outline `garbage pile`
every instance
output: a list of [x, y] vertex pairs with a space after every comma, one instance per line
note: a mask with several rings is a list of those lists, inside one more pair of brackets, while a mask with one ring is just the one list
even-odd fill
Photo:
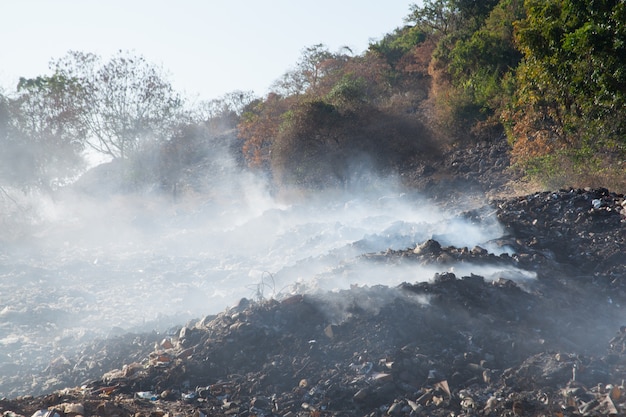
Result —
[[[67, 358], [67, 365], [47, 370], [68, 383], [66, 388], [44, 396], [0, 400], [0, 411], [5, 417], [126, 416], [316, 416], [598, 416], [626, 414], [626, 292], [626, 210], [623, 196], [603, 190], [563, 190], [492, 202], [508, 235], [494, 243], [512, 250], [496, 255], [484, 248], [445, 247], [434, 238], [407, 249], [363, 255], [363, 262], [394, 265], [441, 265], [465, 263], [518, 267], [536, 272], [536, 278], [518, 281], [502, 277], [493, 280], [474, 274], [458, 275], [445, 268], [428, 282], [405, 283], [394, 288], [385, 286], [356, 286], [348, 290], [293, 295], [282, 299], [244, 300], [222, 313], [193, 321], [166, 333], [129, 335], [100, 344], [77, 359]], [[486, 215], [484, 209], [466, 213], [466, 218], [478, 222]], [[111, 367], [94, 378], [91, 370], [102, 371], [105, 363]]]

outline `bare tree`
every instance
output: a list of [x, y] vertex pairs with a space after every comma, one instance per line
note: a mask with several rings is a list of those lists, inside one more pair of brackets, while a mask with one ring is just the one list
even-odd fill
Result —
[[99, 57], [93, 54], [72, 51], [52, 64], [55, 75], [74, 82], [78, 87], [72, 90], [74, 105], [79, 106], [78, 119], [81, 129], [87, 133], [86, 145], [103, 154], [116, 158], [127, 158], [145, 142], [169, 139], [180, 125], [183, 112], [183, 100], [174, 90], [166, 78], [162, 69], [148, 62], [142, 57], [120, 52], [104, 64]]

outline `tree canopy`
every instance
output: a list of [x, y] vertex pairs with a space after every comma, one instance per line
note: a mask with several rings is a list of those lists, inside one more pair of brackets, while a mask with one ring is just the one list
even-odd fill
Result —
[[516, 22], [516, 42], [524, 58], [517, 69], [516, 88], [511, 105], [511, 112], [506, 115], [505, 122], [511, 126], [510, 137], [514, 144], [514, 157], [544, 175], [563, 170], [559, 166], [573, 165], [573, 170], [589, 176], [591, 172], [601, 175], [615, 168], [626, 155], [626, 64], [623, 58], [626, 53], [626, 4], [617, 0], [600, 1], [591, 3], [571, 0], [558, 0], [543, 1], [527, 0], [525, 4], [526, 17]]
[[51, 64], [52, 74], [21, 80], [16, 92], [0, 99], [0, 145], [3, 149], [0, 177], [5, 181], [26, 178], [25, 182], [47, 184], [72, 176], [80, 165], [80, 155], [84, 148], [123, 160], [146, 151], [165, 156], [172, 148], [187, 161], [208, 135], [224, 137], [221, 133], [235, 131], [238, 155], [249, 169], [262, 170], [280, 186], [282, 182], [317, 187], [333, 178], [349, 178], [354, 159], [367, 160], [383, 171], [421, 162], [427, 163], [437, 138], [439, 148], [474, 141], [509, 141], [517, 169], [555, 185], [601, 180], [626, 185], [621, 164], [626, 158], [626, 7], [621, 0], [580, 1], [576, 0], [426, 0], [410, 6], [404, 24], [372, 43], [361, 55], [345, 47], [333, 52], [321, 43], [303, 48], [301, 58], [273, 84], [272, 91], [263, 98], [241, 90], [190, 108], [168, 82], [165, 72], [142, 57], [120, 52], [107, 61], [91, 53], [71, 52]]
[[145, 147], [164, 142], [177, 134], [182, 126], [191, 123], [191, 116], [184, 107], [183, 99], [174, 90], [160, 68], [146, 61], [143, 57], [121, 51], [106, 62], [94, 54], [73, 51], [51, 63], [52, 74], [20, 79], [15, 92], [2, 98], [0, 108], [2, 130], [0, 134], [1, 159], [0, 178], [5, 184], [22, 188], [36, 187], [42, 189], [52, 189], [73, 179], [84, 165], [85, 151], [95, 152], [110, 158], [129, 159]]
[[96, 151], [114, 158], [126, 158], [138, 149], [143, 142], [165, 140], [174, 133], [176, 128], [182, 121], [183, 99], [176, 93], [160, 68], [147, 62], [143, 57], [120, 52], [105, 63], [97, 55], [73, 51], [53, 63], [55, 76], [72, 82], [77, 87], [69, 90], [74, 106], [78, 107], [78, 121], [80, 128], [87, 132], [87, 139], [85, 143]]

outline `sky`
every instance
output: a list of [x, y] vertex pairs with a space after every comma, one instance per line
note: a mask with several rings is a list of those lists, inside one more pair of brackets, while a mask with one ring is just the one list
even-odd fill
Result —
[[215, 99], [235, 90], [252, 91], [259, 96], [265, 95], [272, 83], [295, 65], [306, 47], [322, 43], [333, 53], [347, 45], [356, 55], [365, 51], [369, 44], [403, 25], [411, 4], [421, 4], [420, 0], [192, 0], [0, 0], [0, 91], [12, 93], [19, 78], [50, 74], [49, 61], [62, 57], [70, 50], [94, 53], [106, 59], [121, 50], [144, 56], [149, 62], [163, 67], [175, 89], [189, 98], [200, 100]]

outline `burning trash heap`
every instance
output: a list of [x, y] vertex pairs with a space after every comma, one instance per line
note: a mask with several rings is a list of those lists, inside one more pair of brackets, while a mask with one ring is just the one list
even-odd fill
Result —
[[[395, 265], [439, 265], [442, 269], [428, 282], [408, 282], [398, 286], [356, 286], [347, 290], [292, 295], [278, 299], [243, 300], [218, 315], [204, 317], [165, 333], [130, 334], [92, 344], [79, 358], [66, 358], [57, 366], [50, 366], [42, 378], [54, 378], [65, 386], [48, 394], [0, 399], [0, 411], [4, 417], [127, 416], [420, 416], [586, 416], [626, 414], [626, 212], [624, 197], [604, 189], [588, 190], [571, 189], [493, 201], [491, 205], [508, 234], [494, 243], [511, 249], [497, 256], [487, 249], [444, 246], [434, 238], [410, 248], [363, 255], [363, 262], [388, 265], [391, 274]], [[446, 267], [458, 263], [517, 268], [534, 272], [533, 279], [518, 280], [458, 274]], [[469, 220], [479, 223], [485, 210], [464, 213]]]

